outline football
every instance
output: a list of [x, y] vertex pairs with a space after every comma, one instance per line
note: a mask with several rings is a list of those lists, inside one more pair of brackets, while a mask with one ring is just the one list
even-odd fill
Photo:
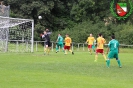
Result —
[[38, 16], [38, 19], [42, 19], [42, 16]]

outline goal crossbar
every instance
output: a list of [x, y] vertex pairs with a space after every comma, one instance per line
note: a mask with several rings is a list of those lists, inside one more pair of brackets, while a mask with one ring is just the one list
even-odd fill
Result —
[[32, 21], [30, 22], [34, 21], [30, 19], [26, 19], [16, 18], [6, 17], [0, 16], [0, 28], [7, 28], [16, 26], [24, 23], [28, 22]]

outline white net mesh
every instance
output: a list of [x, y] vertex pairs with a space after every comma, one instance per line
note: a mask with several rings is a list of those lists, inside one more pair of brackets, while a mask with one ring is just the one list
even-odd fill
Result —
[[26, 23], [30, 21], [31, 21], [33, 20], [26, 19], [12, 18], [0, 16], [0, 28], [7, 28], [16, 26], [22, 24]]
[[6, 17], [9, 18], [9, 14], [10, 6], [7, 6], [3, 5], [3, 2], [1, 0], [0, 5], [0, 51], [5, 52], [7, 51], [8, 39], [8, 31], [9, 29], [8, 25], [6, 28], [3, 27], [9, 24], [9, 19], [5, 19], [2, 17]]
[[4, 6], [4, 11], [0, 9], [0, 16], [1, 14], [0, 19], [0, 51], [5, 52], [9, 51], [10, 53], [10, 51], [13, 52], [31, 52], [29, 51], [33, 52], [33, 32], [34, 28], [33, 27], [34, 21], [29, 19], [12, 18], [8, 17], [9, 15], [9, 6], [5, 7]]

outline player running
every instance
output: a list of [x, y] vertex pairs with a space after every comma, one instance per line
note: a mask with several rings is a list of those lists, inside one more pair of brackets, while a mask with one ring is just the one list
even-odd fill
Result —
[[67, 50], [70, 51], [74, 56], [74, 53], [71, 49], [70, 50], [72, 41], [68, 34], [66, 34], [66, 37], [64, 41], [65, 41], [65, 47], [64, 45], [65, 54], [67, 54]]
[[90, 36], [87, 38], [86, 43], [88, 43], [88, 49], [91, 55], [92, 53], [92, 46], [95, 40], [95, 39], [91, 33]]
[[98, 53], [101, 53], [103, 56], [106, 62], [106, 57], [104, 53], [104, 45], [106, 42], [104, 38], [103, 39], [102, 34], [98, 34], [97, 42], [97, 46], [95, 58], [95, 63], [97, 61], [98, 57]]
[[[110, 66], [110, 59], [115, 58], [116, 58], [117, 62], [119, 67], [121, 68], [121, 63], [119, 57], [118, 59], [119, 47], [119, 42], [116, 40], [114, 35], [112, 35], [111, 38], [111, 40], [108, 44], [107, 52], [108, 56], [108, 58], [106, 62], [108, 69]], [[109, 50], [109, 55], [108, 53]]]
[[58, 34], [58, 37], [56, 43], [57, 41], [56, 48], [56, 53], [59, 52], [59, 47], [62, 48], [62, 49], [64, 53], [64, 45], [63, 44], [64, 40], [62, 36], [60, 35], [62, 34]]

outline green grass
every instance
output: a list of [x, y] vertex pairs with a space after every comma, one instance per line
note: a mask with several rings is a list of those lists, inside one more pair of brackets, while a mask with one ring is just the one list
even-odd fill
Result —
[[111, 66], [110, 68], [106, 68], [106, 64], [102, 56], [99, 53], [98, 62], [94, 62], [94, 54], [89, 56], [88, 52], [75, 52], [75, 55], [71, 55], [71, 53], [68, 53], [68, 55], [65, 55], [61, 52], [58, 53], [52, 52], [51, 55], [43, 55], [43, 52], [36, 52], [34, 53], [0, 53], [0, 88], [132, 88], [133, 86], [133, 54], [131, 53], [120, 53], [120, 57], [122, 64], [122, 68], [119, 68], [115, 59], [111, 59]]

